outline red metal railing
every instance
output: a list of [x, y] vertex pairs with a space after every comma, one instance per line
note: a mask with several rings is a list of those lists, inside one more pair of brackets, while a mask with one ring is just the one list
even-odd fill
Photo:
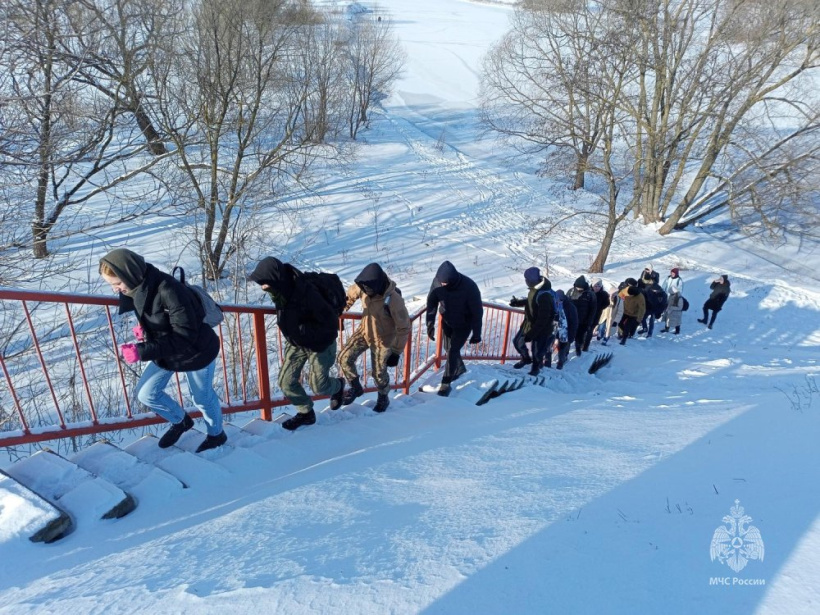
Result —
[[[117, 298], [0, 289], [0, 419], [0, 446], [11, 446], [147, 426], [163, 421], [146, 408], [136, 409], [127, 393], [139, 379], [139, 364], [130, 367], [119, 358], [118, 345], [129, 340], [133, 317], [112, 314]], [[226, 414], [259, 410], [262, 419], [272, 421], [274, 409], [289, 403], [272, 384], [280, 368], [284, 341], [273, 319], [275, 308], [245, 305], [221, 305], [227, 318], [218, 328], [222, 349], [215, 385]], [[428, 340], [423, 309], [411, 315], [412, 328], [405, 347], [403, 360], [391, 373], [392, 388], [409, 393], [411, 387], [430, 367], [439, 367], [443, 357], [440, 329], [435, 342]], [[465, 360], [504, 361], [518, 356], [510, 342], [522, 319], [522, 311], [486, 303], [481, 345], [466, 348]], [[342, 316], [338, 347], [353, 333], [362, 315], [351, 312]], [[363, 382], [367, 382], [369, 353], [364, 353], [358, 364]], [[176, 378], [176, 395], [183, 406], [190, 406]], [[373, 386], [364, 388], [369, 392], [376, 390]]]

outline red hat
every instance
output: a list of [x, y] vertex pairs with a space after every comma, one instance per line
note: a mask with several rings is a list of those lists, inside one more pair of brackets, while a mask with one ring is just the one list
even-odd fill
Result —
[[671, 269], [671, 273], [678, 275], [679, 273], [679, 268], [676, 267]]

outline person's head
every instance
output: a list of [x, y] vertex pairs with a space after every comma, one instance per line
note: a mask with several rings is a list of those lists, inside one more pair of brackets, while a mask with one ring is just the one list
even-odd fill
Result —
[[366, 296], [371, 297], [383, 295], [386, 291], [390, 280], [378, 263], [369, 263], [356, 278], [355, 282]]
[[448, 261], [444, 261], [437, 270], [436, 278], [442, 286], [455, 285], [460, 280], [460, 275], [452, 263]]
[[100, 259], [99, 266], [100, 275], [111, 287], [114, 292], [128, 295], [140, 286], [145, 277], [147, 266], [143, 257], [126, 248], [120, 248], [111, 251]]
[[638, 282], [633, 278], [627, 278], [625, 281], [628, 286], [637, 286]]
[[603, 288], [603, 281], [599, 278], [597, 278], [593, 280], [592, 285], [592, 289], [596, 292], [601, 291]]
[[675, 267], [670, 270], [670, 274], [672, 278], [676, 278], [679, 277], [679, 268]]
[[574, 287], [581, 290], [585, 290], [589, 288], [589, 284], [588, 283], [583, 275], [581, 275], [576, 279], [574, 283]]
[[530, 267], [524, 271], [524, 277], [526, 285], [531, 288], [536, 286], [541, 280], [541, 276], [540, 271], [537, 267]]
[[643, 271], [645, 273], [652, 274], [654, 270], [653, 269], [653, 265], [650, 263], [648, 263], [645, 267]]
[[288, 299], [293, 291], [293, 280], [287, 270], [288, 266], [275, 257], [265, 257], [259, 262], [254, 270], [247, 278], [253, 281], [260, 285], [263, 290], [267, 291], [276, 297]]
[[559, 302], [563, 302], [565, 299], [565, 294], [563, 290], [560, 289], [556, 291], [556, 298]]

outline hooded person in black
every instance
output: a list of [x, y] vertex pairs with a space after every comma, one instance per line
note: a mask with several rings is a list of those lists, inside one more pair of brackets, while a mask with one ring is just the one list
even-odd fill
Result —
[[119, 313], [135, 312], [139, 324], [133, 330], [138, 342], [121, 345], [121, 352], [127, 363], [147, 362], [136, 388], [137, 399], [172, 424], [159, 441], [160, 448], [167, 448], [176, 443], [183, 433], [193, 427], [194, 421], [164, 389], [175, 371], [185, 373], [194, 405], [200, 410], [207, 425], [208, 435], [196, 452], [221, 446], [228, 440], [222, 428], [222, 413], [220, 403], [213, 387], [215, 361], [220, 349], [219, 339], [213, 329], [203, 322], [204, 310], [194, 293], [173, 277], [146, 263], [143, 257], [127, 249], [114, 249], [100, 260], [99, 273], [119, 296]]
[[310, 363], [310, 385], [314, 395], [330, 395], [332, 409], [340, 408], [343, 394], [344, 378], [330, 378], [329, 371], [335, 362], [339, 320], [337, 314], [315, 286], [296, 268], [273, 257], [266, 257], [259, 262], [249, 278], [269, 293], [278, 310], [278, 325], [286, 342], [278, 383], [284, 394], [297, 409], [297, 414], [281, 424], [285, 429], [294, 430], [301, 426], [314, 424], [316, 419], [312, 400], [299, 381], [305, 363]]
[[[711, 292], [710, 296], [703, 305], [703, 318], [697, 321], [707, 325], [708, 329], [712, 329], [718, 313], [722, 308], [731, 293], [730, 283], [728, 275], [724, 274], [713, 281], [710, 286]], [[711, 309], [713, 311], [710, 320], [708, 311]]]
[[444, 261], [440, 266], [432, 283], [427, 300], [426, 322], [428, 335], [431, 340], [435, 340], [436, 318], [437, 311], [442, 317], [442, 330], [444, 347], [447, 353], [447, 360], [438, 395], [449, 395], [451, 382], [467, 371], [461, 356], [461, 349], [468, 339], [470, 344], [478, 344], [481, 340], [483, 309], [480, 291], [473, 280], [457, 271], [449, 261]]
[[587, 337], [591, 337], [593, 329], [597, 321], [595, 318], [597, 307], [597, 299], [583, 275], [575, 280], [573, 287], [566, 294], [567, 298], [571, 300], [576, 309], [577, 315], [577, 331], [574, 339], [576, 355], [580, 356], [585, 345]]

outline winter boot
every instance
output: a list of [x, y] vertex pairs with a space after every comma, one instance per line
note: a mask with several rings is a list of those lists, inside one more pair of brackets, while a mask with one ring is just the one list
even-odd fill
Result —
[[677, 335], [680, 333], [680, 326], [676, 326], [674, 330], [674, 334]]
[[451, 393], [451, 384], [442, 382], [437, 393], [439, 396], [446, 397]]
[[171, 425], [167, 431], [163, 435], [160, 439], [158, 444], [159, 448], [167, 448], [175, 444], [179, 439], [183, 433], [191, 429], [194, 425], [194, 421], [190, 416], [186, 414], [181, 422]]
[[386, 410], [390, 403], [388, 394], [384, 393], [379, 393], [378, 395], [377, 402], [373, 408], [374, 411], [380, 413]]
[[532, 360], [529, 358], [522, 358], [522, 359], [515, 363], [513, 366], [514, 369], [520, 369], [532, 363]]
[[344, 389], [345, 382], [344, 378], [337, 378], [338, 382], [339, 380], [340, 387], [338, 391], [330, 396], [330, 410], [337, 410], [343, 405]]
[[298, 413], [282, 423], [282, 428], [292, 431], [304, 425], [313, 425], [316, 421], [315, 411], [312, 409], [305, 413]]
[[365, 393], [358, 377], [350, 381], [348, 389], [344, 393], [342, 400], [342, 405], [345, 406], [352, 404], [356, 399]]
[[659, 331], [662, 333], [666, 333], [669, 332], [669, 327], [665, 327]]
[[467, 373], [467, 371], [466, 367], [463, 362], [461, 363], [460, 363], [458, 368], [456, 371], [455, 375], [453, 376], [453, 380], [455, 380], [466, 373]]
[[199, 446], [196, 450], [196, 453], [200, 453], [204, 451], [216, 448], [222, 446], [227, 440], [227, 436], [223, 430], [220, 434], [214, 436], [208, 435], [206, 438]]
[[538, 363], [534, 362], [531, 367], [528, 374], [531, 376], [536, 376], [538, 375], [540, 371], [540, 367]]

